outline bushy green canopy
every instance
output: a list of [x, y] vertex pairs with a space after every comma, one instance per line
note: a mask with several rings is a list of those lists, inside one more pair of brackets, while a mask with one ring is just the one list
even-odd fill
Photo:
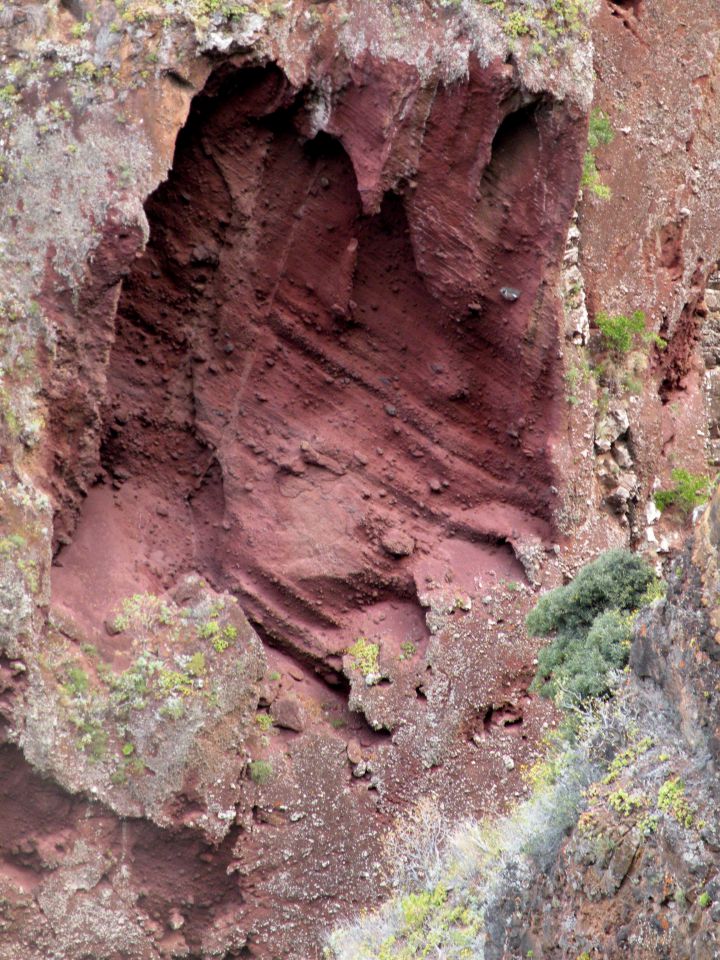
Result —
[[633, 614], [657, 578], [644, 560], [626, 550], [616, 549], [607, 552], [581, 570], [571, 582], [542, 596], [527, 617], [526, 626], [531, 636], [544, 637], [554, 633], [553, 641], [538, 654], [538, 667], [533, 687], [544, 696], [555, 697], [564, 705], [607, 694], [612, 673], [624, 666], [627, 661], [632, 631]]

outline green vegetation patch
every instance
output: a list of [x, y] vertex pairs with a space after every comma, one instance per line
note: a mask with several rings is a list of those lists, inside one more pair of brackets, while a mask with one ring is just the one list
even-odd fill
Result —
[[138, 753], [140, 746], [132, 734], [139, 711], [170, 721], [182, 720], [192, 708], [196, 713], [219, 708], [218, 689], [211, 684], [212, 669], [233, 670], [236, 662], [223, 656], [225, 651], [238, 641], [239, 631], [226, 617], [232, 606], [223, 598], [202, 600], [194, 607], [182, 608], [153, 594], [143, 593], [124, 598], [108, 628], [116, 632], [129, 632], [136, 655], [128, 667], [117, 674], [92, 645], [81, 645], [85, 660], [68, 659], [53, 670], [66, 718], [77, 730], [76, 746], [94, 760], [104, 760], [109, 746], [122, 757], [122, 765], [113, 782], [126, 782], [129, 776], [139, 776], [145, 772], [145, 763]]
[[595, 697], [605, 696], [611, 691], [613, 675], [627, 663], [635, 614], [651, 587], [657, 582], [654, 572], [643, 559], [626, 550], [616, 549], [607, 552], [581, 570], [571, 583], [544, 594], [526, 618], [526, 626], [531, 636], [544, 637], [554, 634], [554, 639], [538, 654], [538, 668], [532, 687], [542, 695], [554, 698], [561, 706], [569, 707]]
[[353, 658], [353, 668], [358, 669], [366, 679], [372, 679], [380, 676], [379, 659], [379, 645], [370, 641], [366, 638], [361, 636], [356, 641], [346, 652]]
[[611, 198], [611, 190], [602, 180], [598, 170], [595, 155], [597, 149], [612, 142], [614, 138], [614, 132], [609, 119], [601, 110], [593, 109], [590, 115], [588, 133], [588, 147], [584, 156], [580, 186], [587, 189], [600, 199], [606, 200]]
[[623, 314], [611, 315], [605, 312], [599, 312], [594, 320], [603, 337], [603, 346], [618, 357], [622, 357], [641, 342], [645, 347], [652, 344], [663, 350], [667, 345], [666, 341], [653, 332], [646, 330], [646, 319], [643, 311], [637, 310], [628, 316]]
[[657, 805], [660, 810], [671, 815], [679, 824], [687, 829], [692, 828], [695, 818], [695, 814], [685, 795], [685, 783], [678, 777], [672, 777], [665, 781], [661, 786], [658, 792]]
[[[485, 6], [499, 15], [503, 31], [511, 40], [526, 37], [531, 41], [530, 52], [533, 56], [547, 55], [558, 42], [588, 40], [590, 36], [588, 22], [592, 7], [590, 0], [549, 0], [549, 2], [531, 5], [526, 3], [515, 4], [507, 0], [481, 0]], [[440, 0], [442, 6], [460, 6], [460, 0]]]
[[705, 503], [710, 496], [713, 482], [709, 477], [692, 473], [683, 469], [679, 468], [673, 470], [671, 476], [673, 484], [671, 488], [657, 491], [654, 495], [654, 501], [659, 510], [664, 510], [674, 506], [686, 518], [691, 514], [694, 508]]
[[414, 960], [427, 957], [450, 955], [439, 951], [450, 943], [453, 949], [452, 956], [461, 958], [473, 956], [472, 949], [482, 928], [482, 918], [480, 912], [467, 904], [457, 904], [450, 900], [448, 890], [441, 882], [432, 889], [407, 893], [399, 901], [399, 922], [396, 930], [379, 945], [377, 960]]
[[260, 759], [251, 761], [249, 765], [249, 771], [252, 781], [260, 787], [270, 782], [274, 773], [272, 765], [269, 761]]

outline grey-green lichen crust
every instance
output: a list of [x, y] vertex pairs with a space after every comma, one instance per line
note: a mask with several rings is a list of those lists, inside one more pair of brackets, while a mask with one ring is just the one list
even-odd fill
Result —
[[233, 598], [214, 594], [199, 578], [191, 575], [168, 597], [140, 594], [126, 598], [106, 627], [120, 642], [125, 656], [112, 658], [83, 638], [82, 629], [68, 616], [53, 615], [43, 651], [27, 662], [28, 678], [21, 721], [14, 735], [30, 762], [72, 792], [88, 792], [123, 816], [146, 816], [161, 825], [168, 825], [192, 793], [193, 825], [215, 840], [222, 839], [235, 818], [235, 806], [250, 757], [247, 741], [253, 730], [265, 660], [262, 645]]

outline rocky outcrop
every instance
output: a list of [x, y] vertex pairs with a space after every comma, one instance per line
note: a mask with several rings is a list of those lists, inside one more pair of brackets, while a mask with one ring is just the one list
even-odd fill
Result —
[[[200, 0], [161, 4], [73, 2], [7, 4], [0, 12], [0, 190], [2, 194], [2, 384], [0, 388], [0, 728], [5, 790], [0, 845], [3, 957], [317, 956], [323, 928], [386, 892], [384, 830], [421, 797], [443, 796], [450, 819], [496, 811], [527, 792], [519, 771], [537, 756], [553, 707], [528, 695], [535, 649], [521, 627], [535, 589], [557, 583], [600, 548], [634, 537], [659, 461], [653, 449], [678, 389], [690, 383], [683, 415], [693, 420], [694, 339], [716, 235], [711, 193], [702, 217], [682, 186], [690, 173], [714, 190], [710, 153], [695, 147], [714, 127], [712, 4], [694, 0], [688, 13], [705, 39], [684, 27], [664, 43], [669, 7], [604, 5], [594, 28], [602, 46], [599, 99], [617, 134], [596, 156], [597, 169], [623, 206], [623, 217], [587, 192], [576, 206], [591, 98], [593, 43], [578, 4], [358, 3], [243, 5]], [[648, 390], [596, 418], [586, 360], [570, 404], [570, 374], [589, 342], [588, 313], [639, 307], [658, 294], [651, 325], [670, 340], [669, 353], [643, 367]], [[633, 77], [661, 57], [667, 79], [690, 63], [696, 82], [668, 112], [634, 92]], [[650, 238], [637, 256], [626, 256], [619, 222]], [[668, 204], [648, 207], [644, 196], [660, 178], [673, 186]], [[663, 125], [662, 160], [642, 143], [650, 124]], [[611, 91], [628, 86], [629, 133]], [[662, 454], [688, 446], [663, 435]], [[665, 151], [678, 130], [688, 150]], [[643, 188], [624, 194], [627, 170]]]
[[631, 675], [614, 708], [625, 732], [619, 744], [599, 738], [606, 748], [603, 778], [588, 790], [586, 804], [568, 840], [564, 842], [553, 867], [540, 879], [532, 874], [515, 887], [490, 929], [485, 957], [509, 958], [528, 954], [539, 957], [619, 956], [712, 958], [718, 955], [717, 922], [720, 915], [720, 822], [717, 817], [718, 693], [717, 591], [720, 495], [716, 494], [697, 527], [692, 547], [673, 566], [667, 597], [656, 602], [639, 619], [630, 659]]
[[[550, 709], [527, 695], [533, 648], [519, 629], [534, 584], [559, 576], [555, 502], [566, 409], [559, 400], [562, 326], [558, 263], [579, 180], [590, 91], [590, 43], [579, 18], [560, 36], [552, 12], [524, 24], [520, 42], [504, 12], [470, 4], [452, 8], [315, 5], [252, 9], [193, 2], [162, 12], [133, 3], [7, 8], [5, 50], [14, 65], [0, 98], [7, 129], [2, 187], [12, 235], [6, 247], [8, 343], [3, 435], [6, 451], [2, 707], [9, 814], [17, 834], [3, 842], [0, 864], [9, 956], [126, 957], [253, 955], [310, 958], [339, 911], [383, 894], [382, 833], [391, 820], [427, 791], [452, 792], [455, 813], [499, 807], [522, 789], [517, 770], [534, 755]], [[37, 790], [39, 772], [57, 785], [46, 792], [65, 810], [41, 843], [21, 792]], [[530, 32], [549, 55], [530, 55]]]

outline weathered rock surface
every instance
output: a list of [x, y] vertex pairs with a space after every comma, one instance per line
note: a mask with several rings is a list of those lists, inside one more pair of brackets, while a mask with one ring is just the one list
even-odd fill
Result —
[[631, 654], [631, 678], [619, 697], [618, 710], [626, 717], [627, 742], [614, 758], [604, 779], [588, 790], [585, 809], [553, 866], [509, 885], [508, 896], [489, 927], [487, 957], [508, 958], [517, 956], [562, 957], [576, 956], [696, 958], [706, 960], [718, 956], [717, 922], [720, 915], [720, 832], [717, 779], [720, 654], [717, 638], [720, 535], [720, 495], [716, 494], [697, 527], [694, 542], [682, 561], [675, 560], [667, 598], [656, 602], [640, 618]]
[[[150, 6], [130, 3], [9, 3], [0, 11], [2, 252], [2, 353], [0, 505], [0, 728], [4, 776], [0, 840], [1, 956], [87, 958], [195, 956], [315, 957], [324, 927], [383, 894], [382, 831], [420, 796], [443, 795], [452, 818], [494, 811], [525, 791], [519, 770], [534, 758], [552, 709], [528, 695], [534, 650], [521, 629], [534, 586], [555, 583], [596, 550], [629, 534], [604, 512], [603, 497], [626, 491], [617, 508], [633, 532], [635, 507], [650, 488], [664, 406], [646, 399], [606, 448], [608, 488], [596, 482], [592, 406], [566, 404], [568, 355], [559, 289], [569, 290], [567, 334], [577, 345], [587, 341], [587, 309], [624, 309], [662, 292], [660, 331], [672, 340], [666, 361], [649, 368], [667, 395], [689, 382], [702, 288], [714, 258], [720, 205], [707, 200], [701, 217], [682, 187], [714, 189], [710, 141], [716, 113], [712, 3], [696, 0], [668, 44], [671, 4], [602, 7], [596, 31], [603, 48], [599, 101], [619, 127], [611, 100], [625, 86], [635, 127], [597, 159], [628, 214], [621, 217], [586, 195], [571, 228], [592, 91], [592, 46], [581, 23], [532, 24], [533, 37], [484, 4], [353, 3], [222, 6], [208, 0]], [[666, 111], [648, 96], [657, 56], [681, 99]], [[682, 115], [685, 151], [638, 149], [654, 123], [674, 139]], [[627, 256], [620, 220], [648, 240], [641, 256]], [[646, 195], [661, 180], [668, 185], [668, 204], [648, 205]], [[624, 197], [621, 171], [643, 187]], [[683, 86], [685, 62], [698, 82]]]

